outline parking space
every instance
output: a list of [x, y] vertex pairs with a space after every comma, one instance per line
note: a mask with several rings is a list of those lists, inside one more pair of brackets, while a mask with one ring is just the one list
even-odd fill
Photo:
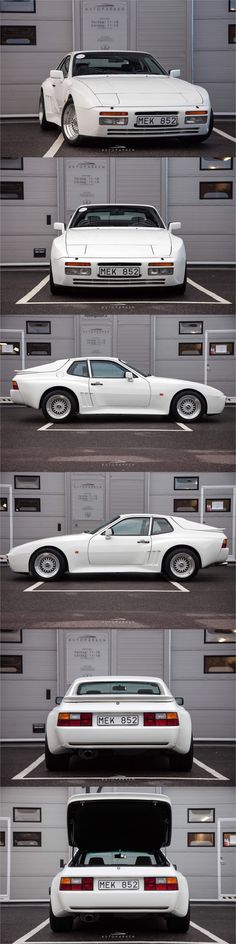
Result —
[[46, 584], [40, 581], [36, 583], [27, 576], [12, 573], [4, 563], [2, 567], [3, 624], [5, 629], [31, 628], [44, 629], [116, 628], [143, 629], [218, 629], [222, 632], [234, 628], [234, 564], [213, 567], [200, 571], [195, 581], [191, 581], [185, 586], [172, 584], [159, 575], [155, 578], [148, 576], [102, 576], [76, 577], [67, 575], [63, 580]]
[[235, 297], [234, 291], [235, 287], [233, 268], [226, 265], [217, 267], [209, 265], [205, 267], [189, 265], [187, 287], [184, 297], [179, 297], [173, 290], [169, 291], [161, 289], [157, 292], [143, 289], [141, 294], [140, 287], [119, 289], [114, 302], [114, 289], [103, 288], [98, 291], [97, 287], [84, 292], [76, 290], [63, 290], [60, 296], [52, 296], [50, 292], [48, 271], [40, 267], [20, 268], [7, 268], [3, 271], [2, 282], [2, 309], [5, 315], [23, 311], [21, 305], [29, 315], [62, 314], [75, 314], [80, 312], [102, 314], [106, 313], [133, 314], [173, 314], [184, 315], [188, 313], [194, 316], [199, 315], [203, 305], [210, 314], [219, 314], [228, 311], [228, 305], [234, 305]]
[[[100, 920], [96, 926], [82, 925], [78, 918], [74, 923], [73, 933], [60, 935], [52, 934], [49, 927], [48, 916], [48, 903], [40, 904], [36, 901], [29, 903], [8, 903], [3, 906], [3, 922], [4, 944], [51, 944], [52, 941], [59, 944], [74, 944], [75, 940], [83, 944], [90, 942], [97, 944], [107, 941], [113, 944], [118, 941], [128, 942], [132, 941], [137, 944], [176, 944], [176, 936], [167, 931], [164, 919], [149, 917], [134, 919], [124, 915], [119, 918], [109, 917]], [[232, 904], [215, 902], [207, 903], [192, 903], [191, 910], [191, 921], [189, 931], [184, 937], [186, 944], [219, 944], [234, 944], [234, 909]], [[182, 935], [178, 944], [183, 944]]]
[[200, 152], [207, 158], [218, 156], [224, 156], [227, 149], [227, 155], [234, 156], [236, 139], [235, 134], [235, 123], [233, 118], [216, 117], [214, 130], [207, 141], [198, 145], [187, 142], [176, 141], [172, 139], [145, 142], [130, 140], [125, 143], [121, 140], [103, 141], [98, 142], [92, 139], [80, 145], [80, 148], [72, 148], [64, 139], [58, 127], [50, 124], [43, 133], [37, 119], [10, 118], [2, 121], [2, 144], [1, 157], [14, 158], [23, 156], [28, 157], [70, 157], [81, 154], [85, 159], [94, 159], [105, 153], [113, 155], [115, 151], [121, 156], [160, 157], [164, 156], [175, 157], [187, 157], [198, 156]]
[[22, 743], [10, 743], [2, 745], [2, 759], [1, 780], [3, 786], [17, 785], [40, 786], [76, 784], [78, 786], [115, 786], [156, 787], [160, 781], [166, 785], [190, 787], [220, 785], [232, 786], [235, 781], [234, 752], [233, 744], [207, 742], [201, 743], [195, 742], [193, 767], [189, 773], [171, 770], [168, 758], [160, 752], [155, 754], [151, 751], [139, 752], [119, 751], [101, 751], [95, 760], [83, 761], [83, 768], [76, 754], [72, 755], [68, 771], [49, 772], [45, 766], [44, 745], [43, 741], [38, 744]]

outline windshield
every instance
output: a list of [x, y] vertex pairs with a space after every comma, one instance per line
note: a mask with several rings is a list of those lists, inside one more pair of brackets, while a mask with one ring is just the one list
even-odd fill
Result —
[[111, 51], [107, 52], [103, 51], [99, 52], [75, 53], [73, 60], [72, 75], [77, 77], [88, 75], [102, 75], [113, 74], [117, 75], [128, 74], [140, 74], [144, 75], [148, 74], [163, 75], [167, 74], [164, 68], [149, 54], [133, 52], [115, 52]]
[[96, 867], [103, 866], [128, 866], [145, 867], [161, 865], [164, 866], [168, 864], [168, 861], [161, 849], [156, 852], [151, 851], [143, 852], [117, 850], [113, 852], [102, 851], [98, 853], [94, 852], [90, 852], [76, 853], [72, 861], [71, 865], [92, 866]]
[[107, 680], [91, 682], [81, 682], [77, 689], [77, 695], [90, 694], [115, 694], [124, 695], [129, 694], [152, 695], [157, 696], [162, 694], [162, 691], [158, 683], [145, 681], [140, 680], [142, 679], [134, 680], [121, 680], [117, 679], [112, 681]]
[[155, 209], [151, 207], [126, 205], [110, 205], [106, 206], [100, 205], [95, 206], [85, 207], [79, 208], [75, 213], [70, 224], [70, 228], [102, 227], [139, 227], [164, 228], [164, 225], [159, 215]]
[[100, 524], [99, 526], [92, 530], [88, 529], [83, 533], [86, 533], [95, 534], [101, 530], [101, 529], [111, 527], [114, 523], [116, 521], [122, 516], [118, 515], [117, 516], [117, 517], [111, 521], [110, 520], [104, 523], [105, 524]]

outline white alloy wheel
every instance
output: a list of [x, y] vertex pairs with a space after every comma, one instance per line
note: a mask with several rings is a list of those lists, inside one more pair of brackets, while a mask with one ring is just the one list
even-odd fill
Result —
[[42, 579], [55, 577], [59, 573], [60, 567], [60, 561], [56, 553], [52, 551], [46, 551], [46, 550], [38, 553], [34, 560], [34, 570], [37, 576]]
[[63, 128], [64, 134], [66, 138], [70, 143], [74, 143], [78, 140], [79, 134], [79, 129], [74, 105], [73, 101], [69, 101], [65, 106], [63, 113]]
[[186, 393], [181, 396], [176, 405], [178, 415], [181, 419], [185, 420], [187, 419], [191, 421], [197, 419], [201, 415], [202, 409], [202, 404], [200, 398], [194, 393]]
[[47, 414], [52, 420], [66, 419], [71, 413], [71, 402], [69, 398], [66, 394], [59, 393], [55, 393], [50, 395], [45, 403]]
[[171, 573], [176, 579], [180, 578], [185, 579], [190, 578], [194, 574], [195, 570], [195, 561], [193, 557], [190, 552], [184, 550], [174, 553], [169, 562], [169, 568]]

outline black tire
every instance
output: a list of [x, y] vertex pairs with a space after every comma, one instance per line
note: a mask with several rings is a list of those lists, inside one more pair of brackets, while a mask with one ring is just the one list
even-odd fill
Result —
[[189, 751], [185, 755], [174, 752], [170, 756], [170, 766], [171, 770], [177, 770], [185, 772], [191, 771], [193, 763], [193, 735], [191, 738], [191, 742]]
[[190, 905], [186, 915], [182, 917], [172, 914], [168, 915], [167, 920], [166, 918], [167, 923], [167, 927], [168, 931], [178, 933], [187, 933], [190, 923]]
[[[60, 389], [62, 388], [58, 388], [50, 392], [49, 390], [43, 397], [41, 403], [41, 407], [43, 414], [49, 421], [54, 423], [61, 422], [67, 422], [71, 420], [78, 411], [78, 408], [73, 394], [66, 390]], [[52, 397], [58, 397], [63, 394], [65, 399], [69, 401], [71, 408], [70, 413], [67, 413], [65, 417], [62, 413], [62, 415], [57, 415], [53, 416], [52, 413], [48, 412], [47, 405]]]
[[174, 287], [173, 291], [179, 296], [183, 296], [185, 294], [187, 282], [187, 265], [185, 268], [185, 271], [183, 283]]
[[44, 96], [43, 89], [41, 88], [39, 100], [38, 114], [40, 127], [44, 130], [48, 128], [49, 124], [46, 118], [45, 104], [44, 100]]
[[[170, 414], [175, 420], [183, 422], [189, 422], [194, 423], [200, 421], [207, 412], [207, 407], [206, 402], [203, 396], [196, 390], [192, 389], [193, 390], [188, 389], [181, 391], [175, 395], [171, 403], [170, 408]], [[191, 412], [187, 413], [185, 417], [180, 410], [181, 401], [186, 397], [192, 399], [192, 404], [195, 397], [200, 403], [200, 410], [198, 414], [193, 412], [191, 417]]]
[[[199, 558], [193, 549], [189, 547], [180, 546], [174, 548], [167, 553], [162, 564], [162, 571], [169, 579], [173, 580], [186, 582], [191, 579], [195, 578], [200, 567]], [[192, 560], [191, 568], [191, 572], [187, 572], [187, 565], [185, 570], [173, 571], [173, 561], [179, 554], [183, 561], [189, 561], [189, 567]]]
[[61, 293], [62, 289], [62, 287], [54, 282], [53, 276], [51, 262], [50, 264], [50, 290], [53, 295], [57, 295]]
[[45, 762], [47, 770], [52, 771], [67, 770], [69, 766], [70, 755], [68, 754], [56, 755], [52, 754], [50, 750], [48, 745], [47, 736], [45, 738]]
[[53, 913], [51, 903], [50, 904], [49, 918], [50, 926], [51, 930], [56, 933], [64, 933], [72, 931], [74, 918], [70, 916], [57, 917]]
[[[67, 563], [64, 556], [57, 548], [49, 547], [42, 547], [43, 548], [38, 548], [31, 557], [29, 564], [29, 569], [32, 576], [38, 580], [47, 580], [45, 581], [59, 580], [63, 576], [67, 568]], [[40, 574], [40, 568], [36, 570], [36, 560], [43, 555], [53, 562], [53, 558], [57, 563], [57, 570], [43, 568]]]
[[[67, 124], [66, 119], [68, 115], [69, 109], [71, 109], [71, 115], [75, 109], [74, 103], [72, 98], [67, 100], [64, 106], [61, 117], [61, 125], [62, 131], [64, 138], [69, 145], [73, 147], [74, 146], [78, 146], [81, 142], [81, 137], [79, 131], [77, 135], [75, 134], [70, 137], [67, 130], [66, 126]], [[77, 124], [76, 117], [75, 119]]]

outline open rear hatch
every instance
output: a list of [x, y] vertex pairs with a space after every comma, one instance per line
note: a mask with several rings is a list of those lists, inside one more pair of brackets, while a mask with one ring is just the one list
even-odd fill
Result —
[[119, 849], [139, 850], [144, 852], [148, 849], [155, 850], [170, 845], [172, 824], [171, 805], [169, 798], [165, 796], [138, 797], [133, 794], [132, 796], [123, 795], [118, 797], [109, 795], [102, 797], [92, 796], [86, 797], [72, 796], [68, 802], [67, 815], [68, 840], [70, 845], [83, 851], [92, 849], [96, 852], [103, 851], [112, 851]]

